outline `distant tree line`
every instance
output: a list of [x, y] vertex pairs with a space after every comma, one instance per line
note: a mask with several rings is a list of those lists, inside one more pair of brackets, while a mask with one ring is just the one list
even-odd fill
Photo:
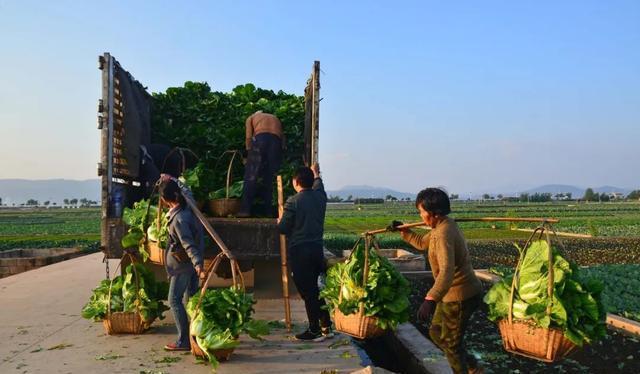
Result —
[[[96, 201], [84, 198], [79, 199], [75, 198], [65, 198], [63, 201], [63, 205], [67, 206], [71, 206], [88, 207], [98, 205], [98, 202]], [[49, 200], [47, 200], [41, 203], [38, 200], [30, 198], [24, 203], [20, 204], [20, 206], [34, 207], [41, 206], [47, 207], [52, 206], [57, 206], [58, 204]], [[0, 197], [0, 205], [2, 205], [2, 200]]]

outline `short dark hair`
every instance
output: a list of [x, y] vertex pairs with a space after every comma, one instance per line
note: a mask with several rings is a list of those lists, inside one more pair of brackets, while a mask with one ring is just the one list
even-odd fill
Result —
[[162, 181], [159, 187], [159, 193], [162, 198], [167, 201], [180, 203], [178, 204], [182, 205], [186, 204], [184, 198], [181, 193], [180, 188], [177, 183], [173, 180]]
[[303, 188], [310, 188], [313, 186], [314, 178], [314, 174], [312, 170], [308, 167], [301, 167], [297, 169], [293, 179], [296, 180], [299, 185]]
[[426, 211], [433, 214], [443, 216], [451, 213], [450, 200], [446, 192], [439, 188], [426, 188], [419, 192], [416, 198], [416, 208], [420, 206]]

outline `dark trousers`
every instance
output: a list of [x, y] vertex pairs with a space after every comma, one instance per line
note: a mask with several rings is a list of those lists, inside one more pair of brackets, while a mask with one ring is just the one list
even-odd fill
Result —
[[326, 305], [324, 299], [319, 298], [318, 278], [320, 274], [326, 273], [326, 262], [324, 256], [322, 245], [305, 245], [289, 248], [289, 263], [293, 276], [294, 283], [299, 293], [304, 301], [309, 323], [309, 329], [314, 332], [318, 332], [321, 326], [328, 327], [332, 324], [327, 310], [323, 308]]
[[458, 302], [441, 302], [437, 304], [435, 313], [431, 323], [429, 334], [434, 343], [444, 352], [452, 369], [455, 374], [462, 373], [467, 373], [468, 369], [477, 367], [477, 361], [474, 356], [467, 353], [464, 339], [464, 335], [470, 318], [473, 313], [479, 306], [482, 300], [482, 293], [466, 300]]
[[[280, 168], [282, 161], [282, 145], [281, 140], [278, 136], [268, 133], [263, 133], [255, 136], [252, 144], [252, 148], [248, 153], [245, 169], [241, 212], [250, 214], [252, 202], [258, 193], [264, 204], [265, 208], [265, 213], [269, 215], [272, 213], [273, 185], [273, 178]], [[258, 190], [258, 181], [260, 177], [262, 180], [262, 188]]]

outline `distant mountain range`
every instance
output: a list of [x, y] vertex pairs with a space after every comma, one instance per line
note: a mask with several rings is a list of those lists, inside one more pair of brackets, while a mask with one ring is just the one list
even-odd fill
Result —
[[80, 199], [84, 198], [96, 201], [100, 201], [100, 179], [81, 180], [52, 179], [46, 180], [6, 179], [0, 180], [0, 197], [4, 205], [18, 205], [24, 203], [30, 199], [34, 199], [41, 203], [48, 200], [52, 203], [62, 204], [64, 199]]
[[[65, 198], [70, 199], [76, 198], [80, 199], [84, 198], [100, 202], [100, 179], [80, 180], [53, 179], [47, 180], [0, 179], [0, 194], [3, 204], [10, 205], [19, 205], [30, 199], [35, 199], [41, 203], [48, 200], [52, 203], [61, 204]], [[331, 196], [338, 196], [346, 200], [349, 196], [353, 198], [385, 198], [388, 194], [400, 199], [407, 198], [415, 198], [415, 193], [410, 193], [398, 191], [388, 188], [363, 185], [349, 185], [337, 190], [328, 190], [327, 194]], [[561, 193], [571, 193], [574, 198], [578, 198], [584, 195], [585, 188], [570, 185], [554, 184], [549, 184], [530, 189], [517, 192], [512, 192], [496, 190], [486, 192], [494, 196], [500, 194], [507, 196], [515, 196], [521, 193], [550, 193], [554, 194]], [[621, 192], [626, 195], [633, 189], [605, 185], [593, 189], [598, 193]], [[472, 199], [481, 198], [483, 194], [471, 194]], [[460, 194], [461, 199], [468, 196]]]

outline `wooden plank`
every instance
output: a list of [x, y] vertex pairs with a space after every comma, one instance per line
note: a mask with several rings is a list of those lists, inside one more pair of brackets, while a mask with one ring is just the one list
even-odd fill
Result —
[[496, 283], [502, 279], [498, 276], [489, 272], [487, 269], [479, 269], [475, 270], [476, 277], [482, 281], [492, 283]]
[[624, 334], [631, 334], [637, 337], [640, 337], [640, 323], [617, 315], [608, 313], [607, 315], [606, 322], [609, 327]]

